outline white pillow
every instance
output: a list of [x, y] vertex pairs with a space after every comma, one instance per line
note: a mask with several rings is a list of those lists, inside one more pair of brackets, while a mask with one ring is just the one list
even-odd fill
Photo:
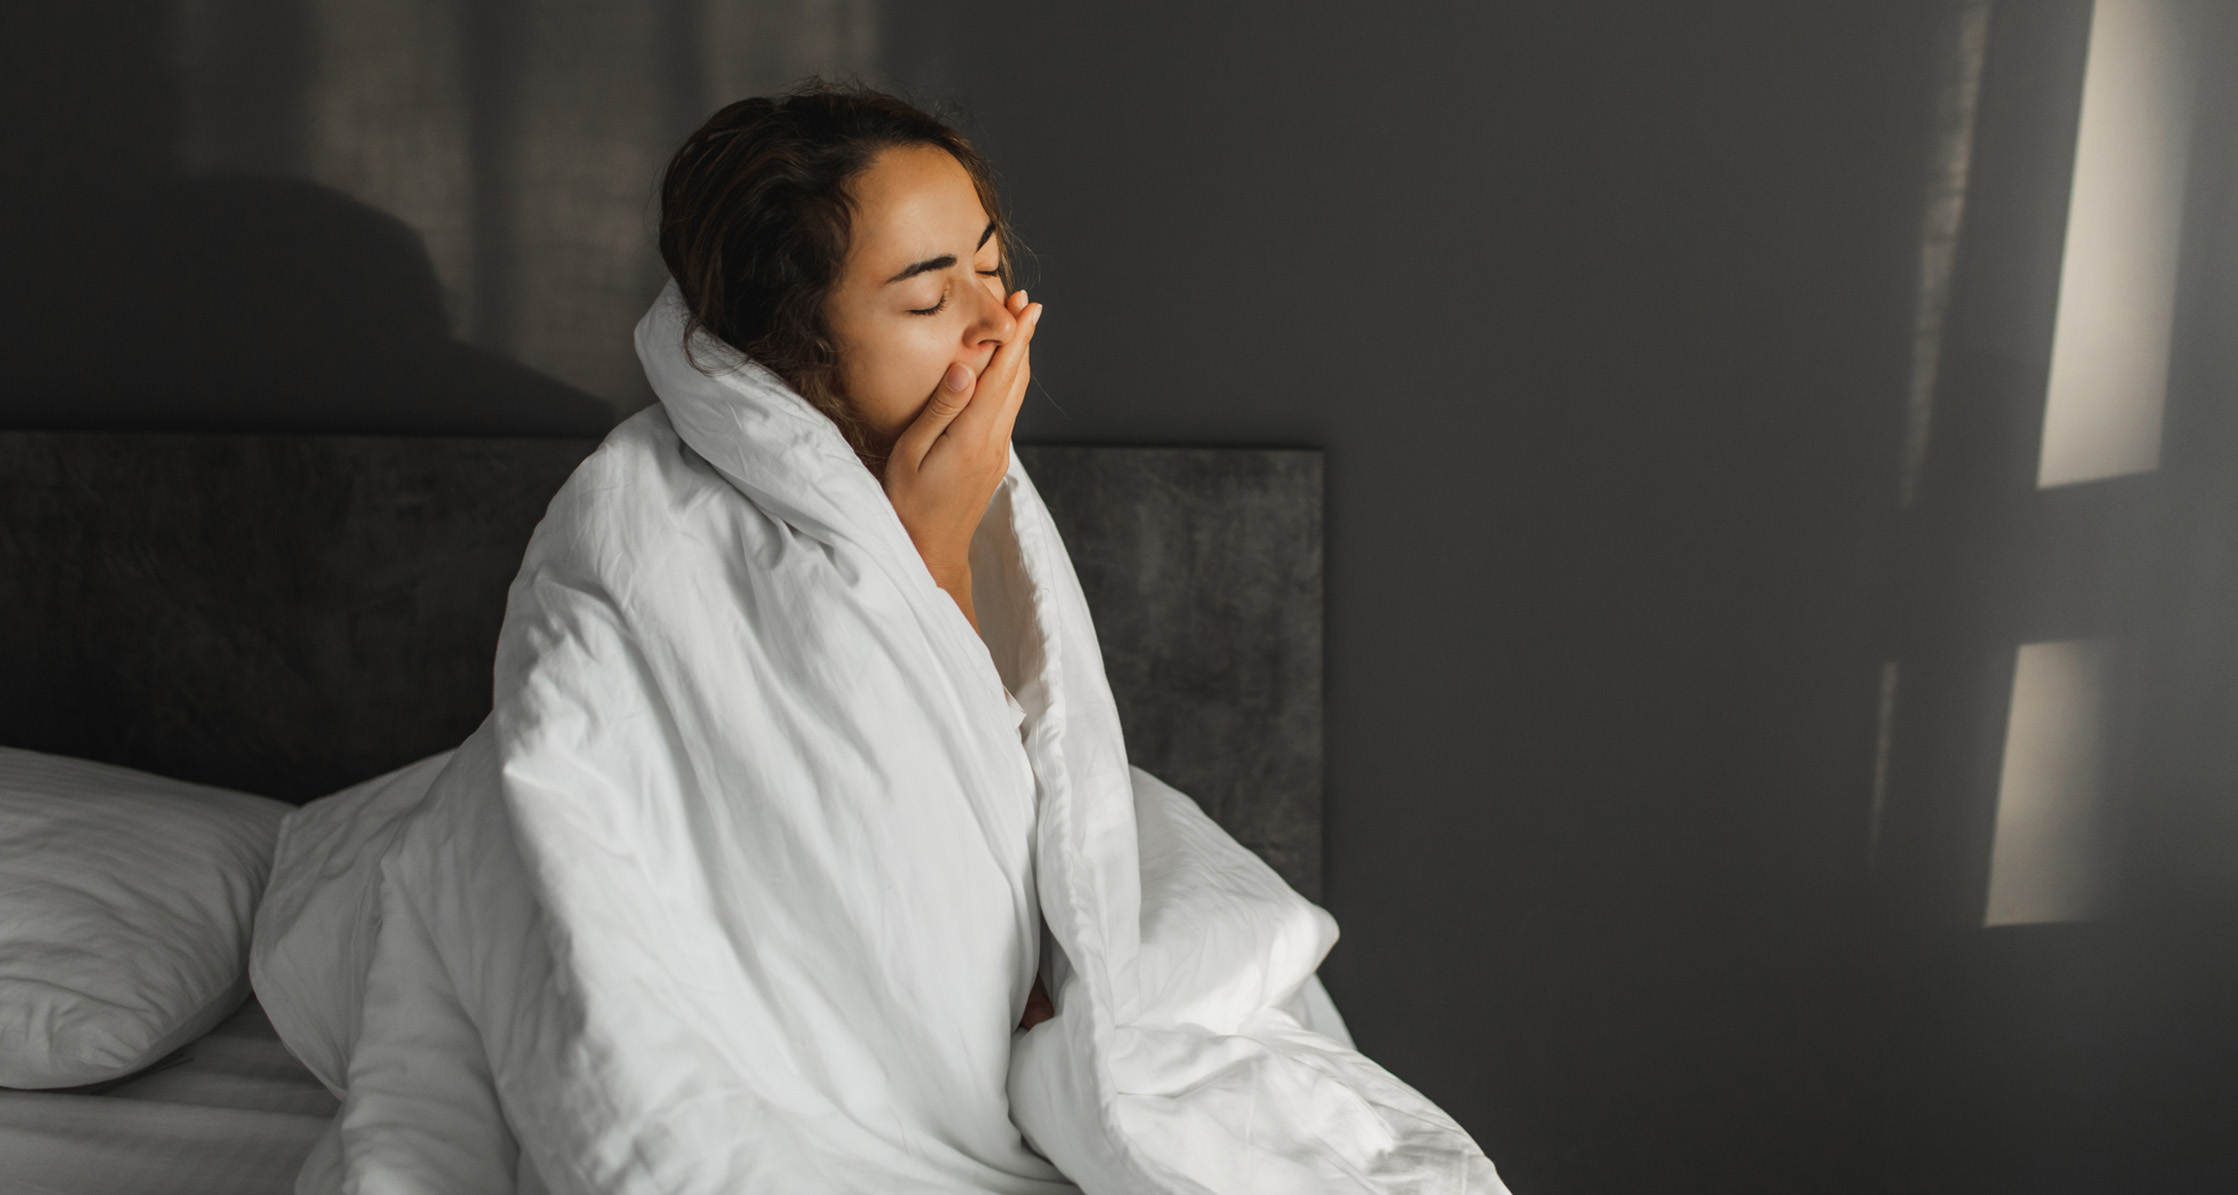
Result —
[[281, 829], [269, 885], [257, 913], [250, 970], [256, 994], [287, 1048], [338, 1097], [343, 1094], [348, 1064], [360, 1027], [364, 995], [379, 919], [380, 867], [395, 833], [452, 758], [448, 750], [313, 802], [291, 813]]
[[76, 759], [0, 747], [0, 1086], [22, 1088], [76, 1087], [133, 1073], [208, 1031], [239, 1006], [248, 993], [246, 970], [252, 919], [269, 867], [278, 827], [291, 808], [281, 802]]

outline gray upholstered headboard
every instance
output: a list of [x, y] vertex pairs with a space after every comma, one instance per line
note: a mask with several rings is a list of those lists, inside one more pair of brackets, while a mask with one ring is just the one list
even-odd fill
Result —
[[[0, 744], [90, 758], [301, 802], [458, 743], [488, 711], [492, 654], [509, 582], [548, 499], [595, 441], [574, 440], [0, 432]], [[1319, 896], [1321, 855], [1321, 455], [1296, 451], [1027, 447], [1020, 451], [1064, 534], [1094, 614], [1133, 761], [1180, 787], [1308, 895]]]

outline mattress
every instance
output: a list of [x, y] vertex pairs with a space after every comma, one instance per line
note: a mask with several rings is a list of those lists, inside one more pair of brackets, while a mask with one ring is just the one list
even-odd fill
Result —
[[0, 1091], [0, 1194], [23, 1195], [288, 1195], [302, 1162], [339, 1107], [334, 1097], [286, 1051], [260, 1006], [253, 999], [219, 1027], [159, 1065], [97, 1093]]

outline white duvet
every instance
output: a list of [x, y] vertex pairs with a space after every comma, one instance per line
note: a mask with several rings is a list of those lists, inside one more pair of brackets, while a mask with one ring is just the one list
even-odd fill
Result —
[[[671, 286], [636, 330], [639, 351], [660, 403], [619, 426], [556, 496], [513, 584], [496, 663], [494, 713], [455, 753], [309, 807], [291, 823], [258, 932], [256, 985], [288, 1043], [345, 1098], [299, 1189], [382, 1195], [548, 1190], [567, 1193], [1504, 1191], [1489, 1161], [1450, 1117], [1352, 1049], [1314, 976], [1336, 926], [1175, 791], [1129, 766], [1093, 629], [1062, 542], [1015, 457], [973, 544], [977, 631], [927, 573], [889, 503], [831, 423], [756, 365], [704, 376], [684, 360], [681, 303]], [[1059, 1011], [1028, 1033], [1013, 1032], [1037, 972]]]

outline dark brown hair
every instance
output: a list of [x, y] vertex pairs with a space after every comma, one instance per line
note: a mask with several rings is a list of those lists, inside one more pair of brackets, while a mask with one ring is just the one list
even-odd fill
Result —
[[883, 149], [920, 144], [944, 149], [966, 169], [996, 230], [1005, 293], [1012, 288], [1007, 230], [989, 167], [966, 138], [932, 115], [883, 92], [814, 81], [786, 96], [740, 100], [715, 113], [673, 156], [662, 179], [659, 251], [690, 310], [686, 338], [701, 328], [778, 375], [836, 423], [859, 454], [872, 458], [864, 426], [837, 386], [837, 353], [823, 311], [844, 267], [854, 206], [848, 186]]

